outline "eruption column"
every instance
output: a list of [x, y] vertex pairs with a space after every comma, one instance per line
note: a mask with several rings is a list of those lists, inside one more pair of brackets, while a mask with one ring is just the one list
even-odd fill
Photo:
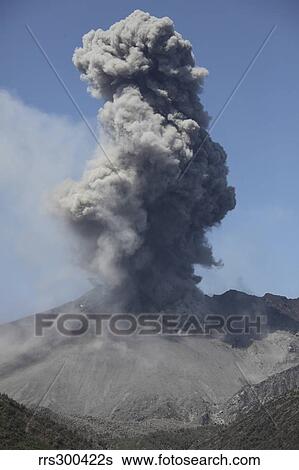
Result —
[[[212, 266], [216, 264], [206, 237], [207, 230], [219, 223], [235, 205], [235, 190], [227, 184], [226, 154], [221, 146], [211, 140], [206, 130], [209, 119], [198, 97], [208, 70], [196, 66], [190, 42], [177, 33], [170, 18], [157, 18], [138, 10], [106, 31], [93, 29], [83, 37], [83, 46], [75, 51], [73, 60], [93, 97], [105, 99], [105, 104], [98, 114], [102, 130], [100, 138], [110, 159], [110, 163], [99, 148], [79, 181], [65, 181], [55, 193], [55, 208], [79, 236], [82, 262], [85, 268], [100, 279], [129, 309], [146, 311], [154, 306], [160, 308], [172, 303], [189, 291], [193, 291], [199, 279], [194, 274], [194, 265]], [[183, 178], [178, 181], [178, 176], [196, 152], [196, 156]]]

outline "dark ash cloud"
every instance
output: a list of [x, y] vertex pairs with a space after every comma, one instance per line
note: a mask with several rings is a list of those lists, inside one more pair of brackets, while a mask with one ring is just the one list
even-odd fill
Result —
[[[55, 207], [80, 237], [80, 255], [85, 268], [107, 285], [126, 307], [134, 310], [156, 308], [160, 309], [174, 302], [187, 292], [194, 290], [199, 279], [194, 275], [194, 264], [212, 266], [216, 264], [206, 237], [206, 231], [220, 222], [235, 205], [235, 190], [227, 184], [226, 154], [221, 146], [211, 140], [206, 130], [209, 119], [198, 97], [207, 73], [206, 69], [196, 66], [190, 43], [174, 30], [173, 21], [168, 18], [157, 18], [141, 11], [135, 11], [127, 18], [115, 24], [108, 30], [89, 31], [83, 38], [83, 47], [76, 49], [73, 60], [92, 95], [107, 100], [99, 114], [102, 130], [101, 140], [114, 167], [107, 161], [100, 148], [89, 163], [80, 181], [67, 181], [56, 191]], [[202, 147], [185, 176], [178, 183], [177, 178], [202, 143]]]

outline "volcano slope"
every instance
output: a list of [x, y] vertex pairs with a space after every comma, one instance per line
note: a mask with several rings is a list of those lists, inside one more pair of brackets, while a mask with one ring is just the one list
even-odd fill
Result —
[[119, 439], [111, 443], [110, 446], [121, 449], [245, 449], [299, 449], [299, 424], [298, 420], [299, 392], [295, 390], [271, 400], [262, 406], [258, 405], [252, 409], [250, 413], [241, 413], [237, 419], [228, 425], [212, 425], [175, 429], [168, 431], [163, 430], [129, 439], [125, 438]]
[[[250, 388], [284, 371], [293, 370], [292, 379], [266, 389], [269, 399], [298, 387], [299, 339], [296, 334], [298, 327], [298, 301], [267, 295], [261, 298], [234, 291], [210, 298], [202, 295], [198, 315], [204, 311], [221, 313], [225, 317], [231, 312], [252, 315], [260, 311], [268, 320], [269, 328], [262, 336], [232, 345], [231, 338], [199, 336], [147, 336], [113, 337], [107, 334], [97, 335], [89, 333], [79, 337], [64, 337], [53, 328], [46, 329], [45, 336], [34, 336], [34, 315], [0, 327], [0, 390], [19, 402], [35, 409], [47, 408], [58, 414], [82, 418], [92, 417], [109, 422], [111, 427], [125, 427], [127, 433], [154, 429], [171, 429], [180, 426], [205, 424], [224, 410], [223, 414], [229, 422], [230, 408], [234, 417], [253, 401], [256, 395], [247, 393], [248, 399], [244, 401], [233, 398], [245, 387]], [[107, 311], [100, 292], [96, 289], [80, 298], [47, 313], [82, 312]]]

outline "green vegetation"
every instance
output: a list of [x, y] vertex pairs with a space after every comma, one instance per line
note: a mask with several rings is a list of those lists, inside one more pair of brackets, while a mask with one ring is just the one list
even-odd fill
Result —
[[54, 420], [41, 414], [36, 414], [31, 410], [11, 399], [6, 395], [0, 394], [0, 449], [77, 449], [90, 447], [88, 442], [80, 436], [63, 425], [58, 423]]

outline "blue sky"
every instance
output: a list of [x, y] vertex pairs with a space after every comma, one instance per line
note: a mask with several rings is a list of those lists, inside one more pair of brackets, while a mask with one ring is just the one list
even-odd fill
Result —
[[55, 220], [49, 217], [44, 207], [45, 193], [67, 176], [78, 177], [95, 144], [74, 107], [25, 28], [26, 23], [30, 26], [91, 124], [95, 125], [99, 102], [88, 95], [71, 60], [74, 48], [80, 45], [82, 35], [93, 28], [106, 28], [139, 7], [157, 16], [169, 16], [174, 20], [177, 30], [192, 42], [197, 62], [209, 69], [202, 100], [211, 116], [216, 116], [273, 25], [277, 25], [275, 32], [213, 130], [212, 135], [227, 151], [230, 170], [229, 180], [237, 189], [237, 207], [225, 220], [221, 227], [213, 230], [210, 236], [217, 257], [223, 260], [224, 268], [206, 271], [199, 270], [204, 276], [202, 287], [207, 293], [219, 293], [232, 287], [261, 295], [268, 291], [292, 297], [299, 297], [298, 254], [299, 224], [298, 211], [299, 191], [298, 178], [299, 170], [298, 145], [299, 99], [298, 24], [299, 4], [294, 0], [218, 0], [158, 1], [88, 0], [36, 1], [2, 0], [0, 8], [0, 57], [1, 63], [0, 86], [0, 173], [0, 207], [2, 218], [0, 240], [0, 283], [2, 290], [0, 310], [0, 321], [6, 321], [34, 311], [41, 310], [75, 297], [88, 288], [85, 274], [73, 265], [66, 236]]

